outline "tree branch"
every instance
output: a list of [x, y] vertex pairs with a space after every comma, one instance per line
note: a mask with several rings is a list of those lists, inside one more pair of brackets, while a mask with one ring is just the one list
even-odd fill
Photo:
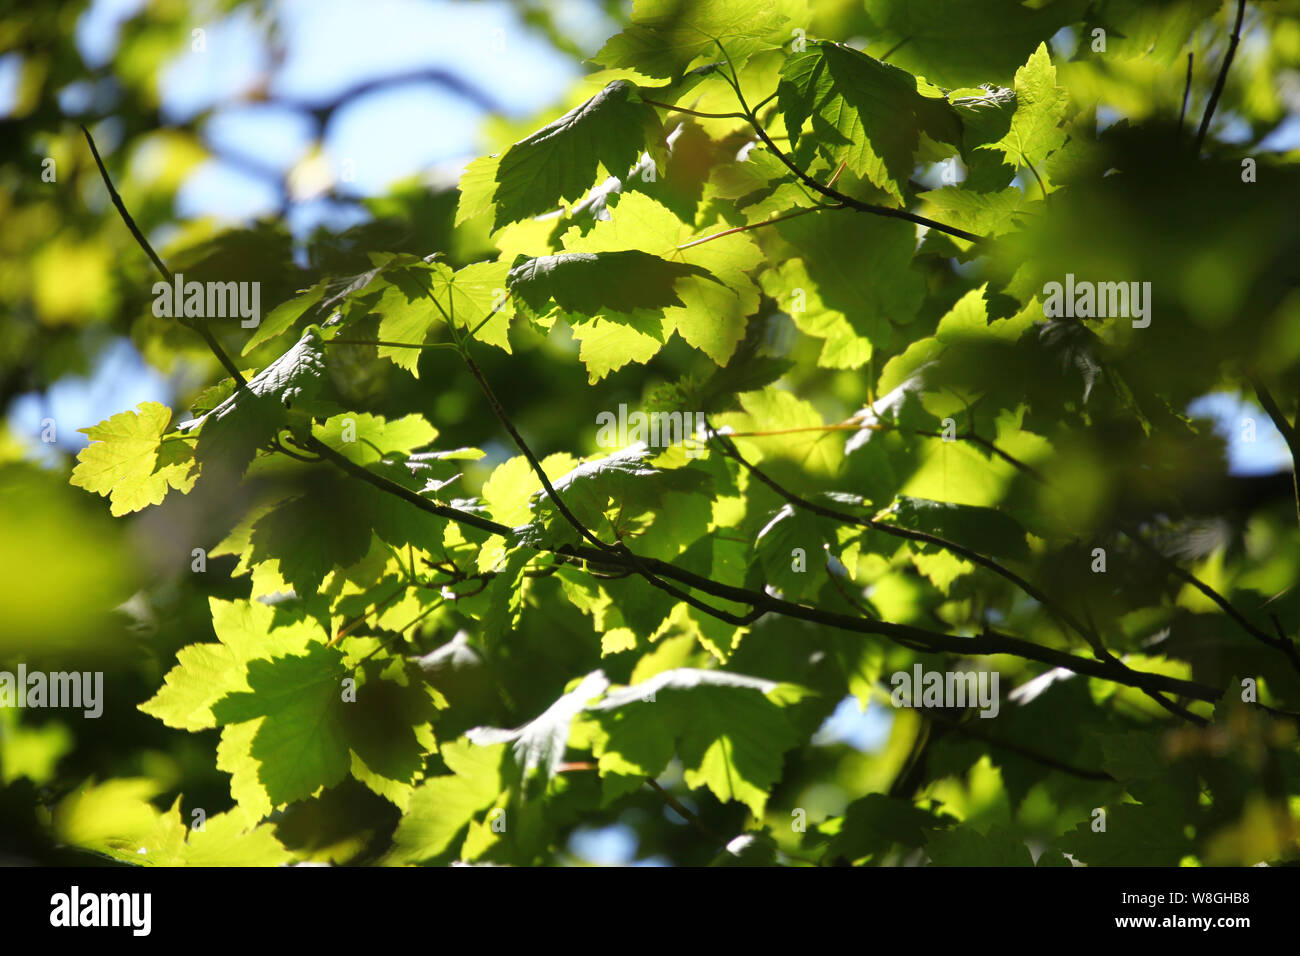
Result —
[[[1139, 689], [1147, 688], [1209, 702], [1217, 701], [1221, 692], [1207, 685], [1151, 673], [1144, 673], [1093, 659], [1083, 658], [991, 631], [977, 638], [954, 636], [909, 625], [867, 620], [797, 604], [767, 594], [718, 582], [661, 560], [573, 545], [550, 546], [529, 544], [534, 550], [579, 558], [600, 564], [636, 570], [634, 560], [642, 562], [654, 575], [673, 580], [724, 600], [749, 605], [764, 613], [771, 613], [851, 632], [878, 635], [907, 646], [914, 644], [934, 652], [947, 652], [967, 655], [1008, 654]], [[438, 504], [355, 463], [313, 438], [308, 444], [310, 448], [346, 472], [408, 502], [425, 512], [513, 540], [518, 540], [514, 529], [473, 514]]]
[[[968, 655], [1007, 654], [1148, 691], [1161, 691], [1212, 703], [1221, 695], [1214, 687], [1157, 674], [1136, 672], [1114, 660], [1089, 660], [989, 630], [979, 637], [959, 637], [908, 625], [859, 618], [793, 603], [762, 592], [724, 584], [661, 560], [636, 555], [624, 545], [608, 546], [586, 531], [583, 538], [594, 541], [595, 547], [567, 544], [560, 546], [526, 545], [538, 550], [638, 572], [654, 585], [712, 615], [742, 627], [768, 612], [851, 632], [878, 635], [906, 646], [918, 646], [933, 651]], [[478, 515], [439, 504], [346, 458], [312, 435], [302, 446], [347, 473], [430, 514], [523, 544], [514, 529]], [[467, 352], [467, 363], [497, 412], [560, 509], [562, 503], [536, 459], [511, 424]], [[114, 189], [88, 131], [82, 127], [104, 179], [122, 219], [164, 277], [172, 275], [140, 233]], [[714, 597], [753, 608], [743, 618], [713, 609], [660, 579], [670, 579]], [[210, 349], [242, 387], [245, 383], [240, 373], [205, 327], [189, 326], [202, 335]], [[953, 545], [936, 537], [880, 524], [877, 529], [945, 546]], [[570, 511], [568, 518], [585, 532]], [[895, 209], [886, 214], [901, 215]]]
[[[1053, 600], [1038, 588], [994, 560], [961, 545], [935, 535], [903, 528], [819, 505], [787, 490], [745, 459], [730, 441], [719, 435], [706, 418], [706, 426], [725, 454], [737, 461], [764, 484], [791, 503], [831, 520], [864, 527], [905, 539], [927, 543], [939, 547], [998, 574], [1035, 599], [1084, 638], [1098, 659], [1118, 669], [1131, 670], [1105, 648], [1100, 636], [1094, 628], [1086, 627], [1060, 603]], [[1176, 703], [1167, 700], [1151, 688], [1141, 687], [1144, 693], [1166, 710], [1192, 723], [1205, 724], [1204, 720]]]
[[1187, 109], [1189, 103], [1193, 74], [1194, 52], [1189, 51], [1187, 58], [1187, 67], [1184, 93], [1180, 112], [1178, 128], [1179, 140], [1182, 137]]

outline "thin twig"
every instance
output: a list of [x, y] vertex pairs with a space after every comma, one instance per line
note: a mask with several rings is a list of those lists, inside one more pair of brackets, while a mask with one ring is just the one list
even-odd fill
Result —
[[[134, 221], [113, 184], [91, 134], [86, 126], [82, 125], [82, 130], [112, 201], [122, 219], [136, 241], [149, 257], [159, 272], [168, 283], [174, 282], [174, 276], [154, 250]], [[210, 350], [225, 368], [239, 387], [245, 386], [246, 382], [239, 369], [212, 334], [203, 318], [194, 324], [181, 317], [180, 323], [193, 329], [203, 337]]]
[[686, 807], [652, 777], [646, 777], [646, 784], [657, 793], [664, 803], [711, 841], [725, 847], [728, 841], [724, 838], [713, 832], [702, 822], [698, 816]]
[[1203, 145], [1212, 118], [1226, 83], [1227, 77], [1239, 43], [1246, 4], [1246, 0], [1238, 0], [1235, 24], [1226, 54], [1201, 122], [1196, 139], [1196, 148], [1199, 153]]
[[[747, 121], [774, 156], [779, 160], [808, 187], [846, 207], [880, 216], [908, 221], [970, 242], [984, 242], [984, 237], [911, 213], [906, 210], [867, 203], [824, 185], [798, 167], [775, 143], [747, 106], [744, 114], [692, 114], [707, 116], [711, 118], [740, 118]], [[662, 108], [679, 111], [684, 110], [646, 99], [649, 104]], [[729, 78], [722, 74], [733, 86], [744, 105], [743, 96]]]
[[[1036, 469], [1014, 457], [1000, 448], [993, 442], [969, 431], [955, 436], [955, 440], [972, 442], [984, 448], [991, 453], [999, 457], [1017, 469], [1041, 483], [1046, 483], [1046, 479]], [[945, 437], [942, 433], [926, 430], [916, 430], [914, 434], [941, 439]]]
[[907, 36], [897, 42], [883, 54], [878, 59], [885, 62], [894, 53], [913, 39], [911, 36]]
[[762, 615], [756, 607], [744, 615], [736, 615], [714, 607], [662, 580], [648, 568], [642, 560], [622, 543], [611, 545], [600, 540], [572, 512], [560, 497], [538, 460], [508, 416], [466, 347], [462, 352], [462, 357], [472, 375], [478, 383], [494, 413], [507, 430], [541, 482], [548, 496], [565, 519], [586, 541], [607, 553], [619, 553], [629, 558], [634, 569], [651, 585], [702, 611], [736, 626], [746, 626]]
[[1249, 622], [1225, 597], [1162, 553], [1158, 548], [1146, 541], [1137, 530], [1125, 530], [1124, 535], [1154, 557], [1172, 574], [1194, 587], [1218, 606], [1244, 630], [1258, 641], [1284, 654], [1296, 670], [1300, 673], [1300, 656], [1291, 642], [1281, 638], [1275, 638]]
[[1300, 430], [1288, 420], [1272, 394], [1260, 380], [1252, 376], [1247, 376], [1262, 407], [1282, 436], [1290, 452], [1292, 460], [1292, 474], [1296, 505], [1297, 521], [1300, 522]]

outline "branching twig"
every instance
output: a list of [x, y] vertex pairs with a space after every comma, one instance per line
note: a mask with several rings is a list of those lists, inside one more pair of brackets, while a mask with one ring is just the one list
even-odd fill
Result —
[[756, 133], [775, 157], [811, 189], [847, 207], [883, 217], [900, 219], [930, 228], [942, 233], [976, 243], [985, 242], [985, 237], [900, 209], [867, 203], [823, 185], [798, 167], [773, 141], [755, 117], [749, 116], [749, 121]]
[[[733, 81], [723, 75], [733, 86], [745, 109], [745, 113], [715, 114], [692, 114], [714, 118], [738, 118], [746, 121], [776, 158], [807, 186], [842, 206], [880, 216], [905, 220], [972, 242], [983, 242], [984, 237], [911, 213], [906, 210], [866, 203], [823, 184], [802, 170], [776, 145], [752, 111], [744, 103], [744, 99]], [[653, 101], [645, 100], [651, 105], [670, 110], [691, 113], [693, 112]]]

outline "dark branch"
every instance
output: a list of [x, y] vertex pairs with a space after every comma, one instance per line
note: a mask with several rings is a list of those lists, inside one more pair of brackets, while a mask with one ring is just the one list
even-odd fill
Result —
[[[1085, 639], [1098, 659], [1125, 672], [1131, 670], [1106, 649], [1095, 628], [1086, 627], [1060, 603], [1053, 600], [1038, 588], [994, 560], [961, 545], [935, 535], [903, 528], [819, 505], [786, 489], [744, 458], [730, 441], [717, 433], [706, 419], [706, 427], [720, 448], [761, 482], [791, 503], [811, 512], [835, 521], [864, 527], [909, 540], [926, 543], [939, 547], [998, 574], [1032, 597]], [[1204, 724], [1204, 720], [1177, 704], [1166, 699], [1150, 687], [1139, 688], [1163, 708], [1189, 722]]]
[[1159, 549], [1147, 541], [1135, 530], [1123, 532], [1128, 538], [1154, 557], [1172, 574], [1195, 588], [1217, 605], [1244, 630], [1259, 642], [1284, 654], [1295, 668], [1300, 672], [1300, 657], [1293, 643], [1280, 637], [1275, 638], [1249, 622], [1225, 597], [1162, 553]]
[[1300, 521], [1300, 430], [1290, 422], [1280, 408], [1271, 392], [1257, 378], [1249, 377], [1250, 382], [1261, 405], [1281, 434], [1290, 452], [1292, 460], [1292, 474], [1298, 523]]
[[1228, 48], [1196, 137], [1196, 147], [1198, 152], [1202, 147], [1212, 118], [1226, 83], [1227, 77], [1239, 43], [1246, 4], [1246, 0], [1238, 0], [1235, 23]]
[[747, 626], [763, 613], [755, 608], [742, 617], [712, 606], [662, 580], [647, 568], [640, 558], [623, 544], [609, 545], [600, 540], [576, 517], [559, 496], [537, 458], [511, 421], [466, 347], [461, 354], [469, 370], [478, 383], [494, 413], [509, 433], [540, 480], [547, 494], [568, 523], [588, 542], [607, 553], [620, 553], [632, 562], [632, 568], [653, 586], [705, 613], [736, 626]]
[[[100, 173], [115, 207], [134, 238], [149, 257], [161, 275], [169, 283], [174, 280], [174, 276], [154, 250], [137, 226], [121, 199], [112, 182], [89, 130], [83, 124], [82, 129]], [[246, 384], [241, 372], [214, 337], [203, 318], [193, 324], [181, 318], [181, 323], [199, 333], [204, 339], [209, 348], [240, 388]]]

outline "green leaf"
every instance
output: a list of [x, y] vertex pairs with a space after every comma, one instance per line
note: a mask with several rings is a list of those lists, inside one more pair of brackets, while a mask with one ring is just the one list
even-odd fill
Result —
[[509, 274], [507, 281], [510, 291], [536, 313], [544, 314], [551, 300], [565, 312], [594, 317], [610, 311], [622, 313], [643, 309], [659, 309], [683, 304], [672, 287], [677, 278], [689, 275], [709, 277], [707, 270], [688, 263], [667, 261], [638, 249], [596, 253], [569, 253], [519, 260]]
[[1105, 5], [1102, 21], [1106, 30], [1106, 56], [1145, 60], [1167, 66], [1179, 59], [1191, 34], [1224, 5], [1218, 0], [1167, 0], [1161, 3], [1151, 3], [1146, 0], [1113, 0]]
[[439, 432], [420, 414], [415, 412], [389, 422], [380, 416], [367, 413], [348, 412], [333, 417], [314, 427], [313, 434], [323, 442], [358, 464], [369, 464], [378, 460], [385, 454], [394, 452], [409, 453], [433, 443]]
[[[657, 455], [638, 444], [608, 455], [582, 463], [552, 481], [552, 486], [571, 512], [588, 528], [598, 527], [608, 505], [613, 501], [628, 516], [639, 515], [660, 505], [669, 493], [706, 495], [710, 482], [709, 476], [702, 471], [690, 468], [661, 468], [651, 462]], [[551, 515], [551, 527], [563, 531], [569, 527], [560, 515]], [[550, 504], [548, 495], [544, 490], [540, 492], [542, 504]]]
[[1024, 66], [1017, 70], [1015, 77], [1016, 106], [1007, 134], [999, 141], [980, 148], [1000, 150], [1013, 165], [1038, 164], [1065, 142], [1066, 135], [1061, 126], [1065, 119], [1068, 107], [1067, 92], [1056, 84], [1056, 71], [1045, 43], [1040, 45]]
[[1059, 29], [1080, 17], [1084, 7], [1082, 0], [1067, 0], [1030, 6], [1018, 0], [864, 0], [867, 22], [861, 32], [871, 37], [871, 48], [881, 54], [891, 49], [890, 62], [947, 87], [959, 87], [1006, 80], [1038, 45], [1049, 40]]
[[634, 84], [617, 79], [589, 100], [552, 123], [513, 145], [499, 160], [495, 177], [497, 185], [492, 197], [496, 210], [493, 228], [554, 210], [558, 205], [580, 199], [596, 180], [599, 167], [616, 176], [622, 176], [648, 147], [659, 152], [663, 129], [655, 109], [641, 101]]
[[246, 678], [250, 691], [230, 693], [211, 707], [218, 724], [248, 725], [253, 730], [235, 773], [246, 775], [246, 785], [263, 790], [270, 807], [308, 798], [321, 788], [336, 785], [348, 774], [351, 762], [345, 724], [342, 681], [348, 675], [341, 650], [313, 643], [305, 654], [250, 661]]
[[[355, 495], [348, 484], [327, 475], [311, 482], [308, 492], [284, 502], [259, 519], [253, 527], [250, 539], [252, 564], [277, 558], [281, 575], [301, 595], [314, 594], [327, 573], [337, 567], [342, 568], [353, 564], [365, 556], [371, 542], [371, 529], [368, 521], [356, 520]], [[338, 520], [339, 515], [349, 515], [348, 520]]]
[[217, 866], [264, 867], [285, 865], [295, 857], [276, 839], [270, 824], [247, 828], [237, 813], [227, 812], [208, 817], [200, 830], [194, 827], [186, 828], [178, 802], [163, 819], [163, 826], [143, 840], [144, 855], [135, 852], [136, 861], [151, 866], [168, 866], [213, 867]]
[[465, 741], [456, 741], [443, 747], [441, 755], [454, 774], [430, 778], [416, 788], [394, 834], [394, 846], [388, 861], [395, 863], [414, 863], [440, 856], [448, 850], [477, 814], [491, 806], [504, 788], [501, 767], [506, 748], [502, 744], [480, 747]]
[[264, 445], [283, 427], [307, 414], [320, 390], [325, 369], [323, 349], [319, 329], [310, 326], [300, 340], [263, 371], [206, 415], [189, 424], [200, 429], [195, 454], [204, 469], [214, 466], [241, 476], [259, 448]]
[[556, 775], [567, 748], [570, 728], [573, 718], [586, 707], [591, 699], [600, 695], [608, 688], [609, 682], [602, 671], [598, 670], [587, 675], [572, 689], [559, 698], [538, 717], [514, 730], [489, 727], [474, 727], [465, 734], [472, 743], [482, 746], [511, 743], [516, 768], [525, 780], [540, 767], [548, 778]]
[[403, 807], [422, 773], [423, 757], [433, 745], [431, 728], [435, 705], [416, 670], [408, 671], [402, 663], [371, 662], [366, 668], [348, 669], [341, 649], [313, 643], [301, 654], [251, 660], [247, 669], [247, 690], [229, 693], [212, 707], [213, 717], [224, 727], [219, 765], [233, 774], [232, 792], [246, 812], [255, 816], [281, 805], [306, 798], [341, 781], [350, 771], [381, 795]]
[[[817, 517], [787, 504], [781, 507], [760, 530], [755, 540], [755, 549], [763, 570], [765, 587], [778, 589], [787, 600], [799, 601], [816, 595], [826, 581], [826, 553], [823, 548], [827, 532]], [[796, 561], [795, 549], [802, 552]]]
[[[772, 695], [778, 683], [727, 672], [680, 668], [660, 673], [636, 685], [608, 693], [604, 699], [587, 707], [594, 716], [591, 741], [603, 776], [632, 777], [658, 776], [676, 749], [685, 767], [685, 780], [689, 787], [707, 786], [721, 801], [738, 800], [760, 818], [771, 787], [780, 775], [783, 752], [797, 744], [797, 737], [781, 706]], [[615, 780], [611, 793], [626, 789], [626, 781]]]
[[[827, 422], [811, 403], [783, 389], [767, 385], [763, 390], [742, 393], [739, 398], [744, 413], [728, 413], [718, 416], [714, 421], [715, 427], [728, 427], [737, 432], [765, 431], [782, 432], [797, 430], [781, 436], [781, 443], [764, 442], [762, 454], [793, 461], [810, 470], [833, 474], [841, 460], [840, 445], [833, 432], [819, 430]], [[746, 454], [747, 460], [756, 461], [755, 455]], [[748, 445], [751, 439], [737, 439]]]
[[288, 331], [324, 297], [328, 283], [323, 279], [301, 295], [280, 304], [264, 317], [241, 351], [241, 355], [247, 356], [256, 348]]
[[[859, 368], [870, 360], [874, 351], [872, 339], [859, 335], [845, 313], [827, 306], [821, 297], [819, 285], [809, 276], [805, 262], [799, 258], [787, 258], [762, 272], [761, 280], [765, 293], [777, 301], [803, 334], [824, 340], [818, 362], [821, 367], [852, 369]], [[856, 317], [863, 314], [851, 308], [848, 313]]]
[[[457, 329], [473, 330], [487, 319], [478, 332], [478, 340], [510, 352], [507, 334], [508, 313], [496, 311], [505, 301], [507, 265], [497, 262], [478, 262], [454, 272], [441, 262], [418, 262], [401, 268], [390, 269], [376, 286], [380, 295], [371, 310], [380, 316], [378, 335], [380, 341], [416, 346], [427, 343], [433, 330], [453, 323]], [[377, 354], [418, 377], [419, 348], [381, 345]]]
[[925, 532], [962, 545], [988, 556], [1015, 558], [1028, 558], [1028, 549], [1025, 538], [1026, 532], [1013, 518], [996, 509], [934, 501], [900, 495], [895, 504], [894, 511], [899, 525], [912, 530]]
[[1184, 822], [1164, 806], [1124, 803], [1106, 808], [1105, 831], [1094, 830], [1092, 820], [1081, 822], [1057, 841], [1059, 848], [1084, 864], [1099, 866], [1177, 866], [1184, 856], [1192, 852], [1193, 844], [1184, 833]]
[[592, 60], [608, 68], [629, 67], [646, 76], [667, 78], [677, 76], [701, 58], [716, 59], [720, 56], [719, 40], [738, 69], [753, 54], [763, 49], [777, 47], [790, 39], [787, 17], [778, 11], [778, 5], [760, 0], [635, 0], [631, 16], [632, 24], [621, 33], [609, 39]]
[[[697, 267], [708, 273], [679, 276], [673, 288], [683, 304], [662, 309], [661, 332], [643, 326], [638, 329], [641, 347], [633, 361], [644, 361], [655, 354], [674, 329], [689, 344], [701, 350], [719, 365], [725, 365], [743, 336], [747, 317], [758, 309], [759, 293], [749, 274], [763, 262], [763, 252], [748, 234], [737, 234], [684, 249], [678, 248], [696, 238], [694, 226], [680, 221], [669, 209], [647, 196], [635, 193], [620, 196], [611, 207], [609, 220], [599, 222], [584, 235], [576, 226], [564, 234], [566, 251], [600, 253], [638, 248], [664, 259]], [[585, 341], [582, 358], [591, 373], [591, 381], [599, 380], [596, 368], [616, 368], [626, 363], [631, 336], [607, 336], [589, 347]], [[575, 337], [579, 337], [584, 326], [575, 327]]]
[[[543, 487], [540, 479], [525, 456], [518, 454], [497, 466], [482, 487], [481, 497], [493, 519], [498, 522], [513, 527], [527, 523], [532, 516], [530, 498]], [[575, 459], [566, 454], [556, 454], [540, 462], [543, 471], [550, 480], [554, 481], [577, 465]]]
[[832, 162], [844, 161], [852, 172], [865, 177], [903, 203], [922, 131], [935, 140], [959, 144], [962, 127], [947, 102], [941, 97], [927, 97], [918, 92], [917, 79], [903, 70], [839, 44], [822, 41], [809, 44], [806, 51], [792, 54], [783, 67], [777, 95], [790, 137], [791, 148], [797, 148], [804, 122], [809, 118], [820, 148]]
[[372, 659], [364, 664], [365, 681], [358, 686], [355, 701], [344, 704], [347, 743], [351, 752], [351, 773], [374, 792], [394, 803], [399, 809], [407, 806], [416, 783], [423, 778], [425, 756], [437, 747], [433, 732], [433, 722], [437, 715], [436, 694], [424, 681], [418, 668], [401, 660], [387, 661]]
[[985, 836], [968, 826], [958, 826], [947, 830], [935, 836], [925, 848], [933, 866], [991, 867], [1020, 866], [1034, 866], [1034, 861], [1028, 848], [1023, 841], [1004, 828], [993, 826]]
[[219, 642], [188, 645], [177, 652], [177, 664], [164, 676], [164, 684], [151, 699], [139, 705], [140, 710], [157, 718], [170, 727], [192, 731], [216, 727], [218, 722], [212, 711], [213, 705], [228, 694], [250, 689], [246, 677], [246, 666], [254, 660], [304, 652], [311, 643], [324, 641], [326, 636], [320, 625], [311, 618], [277, 623], [274, 608], [260, 602], [243, 600], [231, 602], [210, 597], [209, 604], [213, 627]]
[[[1018, 215], [1031, 209], [1038, 204], [1027, 201], [1025, 192], [1012, 186], [999, 192], [978, 192], [962, 187], [945, 187], [925, 193], [922, 213], [928, 217], [978, 235], [993, 237], [1004, 234], [1016, 227]], [[962, 251], [970, 249], [973, 243], [958, 237], [943, 235], [942, 239], [954, 244]], [[933, 232], [927, 234], [927, 239], [939, 235]]]
[[914, 262], [916, 243], [914, 226], [898, 220], [862, 215], [844, 216], [833, 213], [804, 216], [781, 223], [775, 228], [790, 247], [790, 255], [801, 258], [807, 280], [792, 271], [786, 281], [800, 281], [802, 285], [770, 286], [786, 309], [804, 309], [804, 314], [790, 312], [802, 329], [817, 321], [820, 335], [832, 334], [838, 351], [848, 352], [855, 345], [869, 358], [875, 349], [888, 350], [895, 345], [895, 327], [906, 325], [915, 317], [925, 295], [925, 278]]
[[843, 858], [851, 861], [882, 855], [896, 844], [909, 849], [926, 844], [929, 832], [942, 829], [949, 822], [899, 799], [882, 794], [870, 794], [848, 804], [840, 830], [832, 840], [826, 852], [827, 859]]
[[121, 412], [95, 426], [81, 430], [92, 442], [80, 451], [70, 479], [71, 484], [110, 498], [110, 514], [121, 516], [162, 502], [171, 488], [188, 494], [196, 479], [191, 473], [193, 460], [189, 445], [175, 438], [164, 444], [162, 437], [171, 418], [171, 410], [157, 402], [141, 402], [135, 411]]
[[126, 864], [145, 866], [277, 866], [293, 860], [293, 855], [275, 839], [269, 826], [247, 828], [236, 813], [220, 813], [205, 818], [201, 827], [187, 827], [182, 816], [179, 796], [168, 811], [159, 812], [147, 799], [157, 792], [151, 780], [125, 778], [83, 786], [62, 799], [53, 809], [52, 826], [60, 842], [98, 852]]

